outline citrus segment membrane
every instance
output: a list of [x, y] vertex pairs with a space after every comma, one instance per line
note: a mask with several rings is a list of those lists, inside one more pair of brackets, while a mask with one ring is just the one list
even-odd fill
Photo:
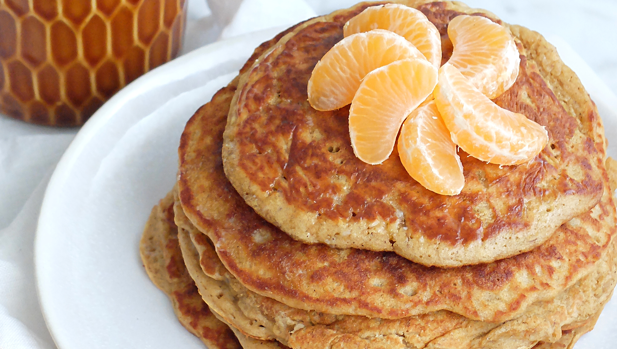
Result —
[[439, 82], [434, 92], [435, 102], [445, 124], [451, 134], [452, 140], [465, 151], [475, 158], [488, 162], [503, 165], [512, 165], [527, 162], [534, 158], [548, 143], [548, 135], [546, 129], [523, 115], [509, 111], [500, 107], [483, 94], [468, 81], [457, 68], [447, 62], [439, 69]]
[[427, 189], [441, 195], [455, 195], [460, 194], [465, 182], [462, 165], [457, 152], [456, 144], [451, 140], [449, 132], [442, 120], [434, 100], [430, 102], [419, 107], [410, 114], [403, 125], [398, 140], [398, 149], [400, 160], [410, 176]]
[[496, 98], [511, 87], [515, 82], [519, 72], [520, 58], [516, 44], [508, 29], [484, 17], [476, 16], [460, 15], [451, 20], [448, 26], [448, 35], [453, 45], [453, 53], [448, 62], [459, 70], [463, 75], [469, 79], [470, 83], [491, 99]]
[[351, 104], [349, 120], [349, 127], [352, 147], [356, 156], [363, 161], [370, 164], [379, 164], [386, 160], [391, 154], [402, 123], [408, 115], [424, 101], [433, 91], [437, 82], [438, 70], [423, 57], [398, 61], [377, 69], [367, 75], [360, 86]]
[[438, 68], [441, 64], [442, 55], [441, 46], [441, 37], [437, 28], [428, 19], [423, 13], [416, 9], [399, 4], [389, 4], [369, 7], [364, 10], [364, 11], [347, 22], [344, 27], [344, 36], [347, 37], [353, 34], [370, 31], [376, 29], [382, 29], [391, 31], [402, 36], [416, 47], [427, 59], [431, 63]]
[[389, 31], [378, 29], [365, 33], [359, 33], [346, 37], [334, 46], [316, 65], [308, 82], [308, 100], [312, 107], [321, 111], [335, 110], [350, 104], [364, 77], [375, 69], [403, 59], [414, 58], [425, 58], [416, 47], [399, 35]]

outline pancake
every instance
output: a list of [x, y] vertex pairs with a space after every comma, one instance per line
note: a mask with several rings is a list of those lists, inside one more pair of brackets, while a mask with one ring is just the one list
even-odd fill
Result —
[[246, 336], [241, 333], [234, 328], [232, 328], [238, 339], [244, 349], [280, 349], [289, 348], [276, 341], [267, 341], [257, 340]]
[[[599, 312], [610, 298], [617, 276], [617, 256], [614, 241], [610, 246], [610, 251], [598, 262], [595, 270], [552, 300], [536, 302], [517, 318], [503, 323], [495, 323], [475, 321], [447, 311], [441, 311], [395, 320], [390, 320], [357, 316], [338, 316], [295, 309], [269, 298], [258, 295], [246, 289], [229, 273], [225, 273], [223, 284], [207, 275], [213, 270], [222, 270], [210, 266], [221, 263], [213, 252], [200, 257], [194, 245], [199, 243], [192, 233], [180, 228], [179, 239], [183, 255], [190, 273], [195, 280], [205, 301], [214, 309], [224, 308], [229, 312], [221, 316], [229, 320], [229, 324], [244, 333], [247, 329], [244, 322], [235, 321], [242, 316], [248, 318], [271, 333], [271, 338], [295, 348], [316, 348], [351, 347], [376, 348], [454, 348], [529, 348], [540, 342], [552, 343], [561, 341], [563, 332], [567, 335], [563, 342], [572, 343], [578, 338], [574, 334], [590, 330], [589, 323], [595, 323]], [[182, 215], [180, 205], [175, 205], [176, 219]], [[214, 290], [210, 290], [211, 285], [216, 285]], [[211, 293], [214, 297], [204, 296]]]
[[193, 281], [186, 270], [178, 244], [177, 229], [173, 219], [173, 195], [169, 194], [157, 205], [153, 208], [144, 230], [140, 244], [140, 254], [148, 275], [154, 284], [166, 294], [171, 300], [174, 312], [183, 326], [190, 332], [196, 336], [210, 349], [229, 349], [242, 348], [231, 329], [225, 324], [218, 320], [203, 301]]
[[[183, 133], [179, 150], [180, 167], [178, 179], [179, 198], [188, 220], [181, 223], [184, 229], [201, 231], [211, 239], [224, 266], [247, 289], [295, 308], [333, 314], [358, 315], [393, 319], [442, 310], [447, 310], [475, 320], [502, 322], [520, 315], [527, 306], [537, 301], [554, 297], [589, 272], [605, 253], [610, 241], [616, 233], [614, 200], [607, 191], [598, 206], [559, 228], [547, 242], [535, 250], [493, 263], [455, 268], [426, 267], [409, 261], [393, 253], [331, 248], [322, 244], [305, 244], [294, 240], [258, 215], [235, 190], [225, 176], [220, 155], [223, 129], [237, 80], [219, 92], [190, 119]], [[589, 127], [598, 131], [597, 142], [604, 158], [604, 141], [598, 117]]]
[[[601, 198], [603, 190], [603, 155], [594, 145], [596, 109], [577, 77], [559, 58], [555, 49], [538, 34], [521, 27], [504, 24], [513, 33], [521, 55], [520, 73], [515, 85], [494, 101], [501, 107], [519, 113], [547, 128], [550, 144], [531, 162], [516, 166], [501, 166], [485, 163], [460, 152], [466, 183], [461, 194], [456, 196], [442, 196], [427, 190], [408, 175], [395, 153], [380, 166], [367, 165], [355, 157], [350, 143], [348, 125], [349, 106], [330, 112], [319, 112], [310, 107], [307, 100], [307, 82], [316, 63], [336, 43], [342, 39], [342, 25], [369, 4], [360, 5], [306, 22], [284, 37], [243, 74], [229, 113], [222, 150], [224, 167], [228, 178], [246, 202], [261, 216], [295, 239], [308, 243], [325, 243], [332, 247], [394, 252], [415, 262], [428, 266], [449, 267], [491, 262], [528, 251], [547, 241], [559, 226], [594, 207]], [[440, 31], [445, 44], [444, 59], [448, 58], [446, 27], [450, 19], [459, 14], [479, 14], [501, 23], [494, 15], [455, 2], [400, 1], [423, 11]]]
[[562, 335], [560, 339], [556, 342], [552, 343], [548, 342], [541, 342], [534, 346], [533, 349], [572, 349], [576, 343], [581, 337], [584, 334], [591, 331], [594, 327], [599, 317], [601, 312], [598, 312], [597, 314], [585, 321], [577, 327], [568, 329], [562, 329]]
[[234, 349], [238, 348], [251, 349], [279, 349], [286, 348], [277, 342], [267, 341], [260, 341], [246, 336], [219, 320], [217, 315], [209, 311], [208, 307], [201, 297], [193, 280], [186, 269], [178, 242], [178, 229], [173, 220], [173, 196], [171, 192], [153, 209], [144, 230], [140, 245], [140, 253], [146, 270], [152, 282], [170, 298], [175, 313], [182, 325], [201, 340], [210, 349]]
[[[610, 158], [608, 158], [606, 162], [607, 171], [610, 173], [615, 173], [617, 174], [617, 160]], [[610, 183], [610, 187], [612, 192], [615, 192], [617, 189], [617, 175], [614, 176], [608, 176], [611, 178]]]
[[[146, 226], [140, 248], [146, 269], [154, 282], [169, 296], [174, 305], [174, 309], [183, 325], [202, 340], [210, 349], [227, 348], [238, 348], [238, 343], [229, 336], [229, 331], [224, 330], [224, 322], [219, 323], [212, 317], [213, 313], [201, 311], [205, 306], [199, 295], [194, 291], [195, 285], [192, 279], [186, 277], [186, 270], [182, 261], [179, 256], [177, 228], [171, 219], [171, 207], [173, 201], [171, 194], [165, 198], [154, 208]], [[541, 343], [533, 348], [564, 348], [571, 347], [581, 334], [590, 330], [597, 319], [598, 314], [572, 329], [564, 329], [562, 337], [555, 343]], [[232, 328], [243, 348], [250, 349], [269, 349], [286, 348], [277, 341], [263, 341], [254, 339], [245, 335], [233, 327]], [[220, 277], [224, 269], [219, 261], [213, 260], [209, 265], [219, 264], [220, 268], [210, 269], [219, 271], [210, 274]], [[217, 258], [212, 253], [211, 257]]]

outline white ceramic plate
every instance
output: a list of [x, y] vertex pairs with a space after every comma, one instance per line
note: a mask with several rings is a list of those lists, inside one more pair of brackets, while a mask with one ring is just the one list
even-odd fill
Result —
[[[203, 348], [202, 344], [179, 324], [165, 295], [149, 281], [137, 251], [143, 227], [153, 205], [169, 191], [174, 183], [177, 164], [176, 149], [184, 124], [197, 108], [209, 100], [216, 91], [230, 81], [257, 45], [275, 35], [273, 30], [229, 41], [217, 43], [180, 58], [147, 74], [120, 92], [101, 108], [79, 133], [59, 163], [47, 189], [40, 216], [35, 246], [35, 263], [40, 301], [45, 319], [56, 344], [62, 349], [165, 348]], [[611, 156], [617, 156], [617, 112], [616, 98], [562, 40], [555, 39], [565, 60], [579, 73], [597, 103], [612, 141]], [[617, 342], [617, 334], [611, 324], [617, 317], [617, 301], [608, 304], [595, 330], [580, 341], [577, 348], [610, 348]]]

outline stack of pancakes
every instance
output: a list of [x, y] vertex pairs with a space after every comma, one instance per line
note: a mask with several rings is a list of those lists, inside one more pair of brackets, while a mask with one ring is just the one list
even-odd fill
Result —
[[460, 152], [467, 184], [459, 196], [442, 196], [428, 191], [408, 176], [395, 153], [379, 167], [365, 164], [354, 156], [347, 127], [348, 107], [330, 112], [317, 112], [307, 103], [307, 82], [317, 61], [343, 37], [343, 24], [373, 3], [365, 3], [296, 25], [257, 48], [236, 79], [220, 91], [189, 120], [179, 146], [179, 173], [177, 185], [153, 210], [142, 237], [141, 255], [151, 280], [170, 297], [180, 321], [211, 349], [220, 348], [571, 348], [580, 336], [592, 329], [617, 280], [616, 212], [613, 195], [617, 166], [606, 155], [606, 140], [598, 112], [575, 74], [561, 62], [554, 48], [535, 32], [501, 22], [495, 15], [454, 2], [398, 1], [421, 11], [441, 30], [445, 63], [453, 50], [446, 31], [449, 20], [461, 14], [482, 15], [509, 28], [515, 38], [521, 57], [520, 73], [515, 85], [494, 101], [502, 107], [522, 114], [547, 128], [550, 144], [531, 162], [516, 166], [489, 165]]

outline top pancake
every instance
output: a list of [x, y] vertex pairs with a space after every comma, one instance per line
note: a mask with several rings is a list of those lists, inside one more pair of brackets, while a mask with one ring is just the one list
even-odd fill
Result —
[[[325, 243], [333, 247], [391, 251], [415, 262], [430, 266], [457, 266], [490, 262], [531, 250], [546, 241], [559, 226], [596, 205], [602, 194], [602, 154], [594, 145], [594, 120], [598, 118], [595, 108], [576, 76], [561, 62], [554, 49], [539, 36], [517, 27], [510, 27], [516, 39], [522, 57], [519, 77], [512, 88], [494, 101], [503, 108], [520, 113], [546, 127], [549, 134], [549, 145], [531, 162], [516, 166], [500, 166], [484, 163], [461, 152], [466, 183], [461, 195], [443, 196], [428, 191], [408, 175], [395, 153], [381, 165], [374, 166], [363, 163], [355, 157], [350, 142], [348, 126], [349, 107], [330, 112], [319, 112], [310, 107], [307, 100], [307, 83], [314, 66], [325, 53], [343, 37], [342, 28], [346, 21], [369, 5], [365, 4], [308, 22], [285, 37], [243, 74], [231, 107], [224, 136], [223, 163], [228, 178], [243, 198], [260, 215], [297, 240], [309, 243]], [[498, 22], [494, 15], [450, 2], [420, 4], [426, 1], [403, 1], [408, 5], [416, 5], [440, 30], [444, 44], [444, 62], [450, 53], [446, 31], [448, 21], [460, 13], [482, 14]]]
[[[248, 289], [296, 308], [321, 311], [333, 314], [351, 314], [385, 318], [398, 318], [440, 310], [449, 310], [473, 319], [488, 321], [503, 321], [519, 314], [532, 302], [552, 297], [587, 274], [604, 254], [615, 232], [615, 206], [610, 193], [606, 191], [601, 202], [592, 210], [586, 212], [559, 228], [546, 243], [530, 252], [494, 263], [454, 268], [426, 267], [409, 261], [393, 253], [331, 248], [323, 244], [305, 244], [294, 240], [258, 215], [247, 205], [225, 176], [220, 155], [228, 110], [237, 85], [235, 81], [219, 92], [190, 119], [183, 133], [179, 150], [180, 167], [178, 181], [179, 197], [183, 210], [190, 222], [211, 239], [221, 260], [229, 271]], [[587, 120], [597, 142], [600, 158], [604, 157], [604, 141], [600, 119], [595, 115]], [[539, 35], [522, 28], [514, 28], [524, 43], [543, 42]], [[261, 46], [260, 51], [274, 43], [276, 39]], [[605, 186], [608, 182], [605, 172], [601, 170]], [[594, 166], [602, 167], [600, 161]]]
[[532, 302], [553, 297], [588, 273], [605, 253], [616, 232], [615, 206], [609, 190], [605, 191], [602, 201], [594, 208], [565, 224], [543, 245], [529, 252], [492, 263], [452, 268], [424, 267], [390, 252], [380, 252], [352, 249], [336, 249], [323, 244], [307, 244], [297, 241], [264, 220], [247, 205], [226, 178], [223, 171], [220, 154], [226, 112], [234, 91], [234, 83], [217, 93], [211, 102], [199, 110], [189, 121], [183, 133], [179, 150], [180, 168], [178, 180], [179, 197], [184, 213], [191, 222], [182, 222], [185, 229], [194, 230], [193, 225], [212, 240], [217, 253], [227, 269], [248, 289], [296, 308], [339, 314], [350, 314], [386, 318], [398, 318], [446, 309], [472, 319], [487, 321], [504, 321], [522, 313]]

